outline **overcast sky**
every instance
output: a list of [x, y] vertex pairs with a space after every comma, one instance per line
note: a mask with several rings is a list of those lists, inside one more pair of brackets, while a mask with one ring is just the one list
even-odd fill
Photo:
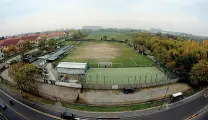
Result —
[[11, 35], [19, 33], [40, 31], [61, 28], [80, 28], [84, 25], [97, 25], [101, 26], [105, 28], [109, 27], [124, 28], [158, 28], [178, 32], [183, 32], [190, 33], [198, 35], [208, 36], [208, 0], [0, 0], [0, 36], [4, 35]]

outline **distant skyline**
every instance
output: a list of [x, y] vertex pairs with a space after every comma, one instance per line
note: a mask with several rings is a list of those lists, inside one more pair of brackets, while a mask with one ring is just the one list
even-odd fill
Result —
[[104, 28], [128, 28], [141, 29], [156, 28], [169, 31], [189, 33], [195, 35], [208, 36], [208, 6], [208, 0], [34, 0], [1, 0], [0, 3], [0, 36], [4, 36], [23, 33], [28, 32], [33, 32], [49, 30], [64, 28], [82, 28], [82, 26], [101, 26]]

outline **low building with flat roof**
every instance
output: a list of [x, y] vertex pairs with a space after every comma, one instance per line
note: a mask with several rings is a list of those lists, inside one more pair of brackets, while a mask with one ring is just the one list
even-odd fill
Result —
[[81, 76], [83, 78], [85, 75], [88, 69], [88, 65], [87, 63], [83, 63], [69, 62], [62, 62], [57, 65], [57, 70], [59, 77], [60, 75], [61, 81], [68, 80], [80, 80]]

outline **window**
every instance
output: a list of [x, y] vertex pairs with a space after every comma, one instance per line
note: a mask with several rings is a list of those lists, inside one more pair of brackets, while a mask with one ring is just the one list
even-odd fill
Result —
[[2, 55], [2, 58], [4, 58], [4, 55]]

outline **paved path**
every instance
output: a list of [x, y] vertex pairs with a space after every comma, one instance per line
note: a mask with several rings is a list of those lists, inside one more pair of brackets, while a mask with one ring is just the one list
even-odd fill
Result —
[[[169, 89], [167, 95], [168, 96], [174, 93], [180, 92], [184, 92], [190, 89], [190, 88], [188, 85], [180, 83], [175, 83], [173, 84], [155, 87], [153, 88], [146, 88], [139, 90], [132, 94], [125, 94], [120, 90], [86, 90], [88, 91], [83, 90], [83, 92], [79, 94], [79, 98], [88, 104], [96, 105], [109, 104], [107, 105], [118, 104], [125, 104], [130, 103], [128, 104], [135, 103], [139, 103], [147, 101], [160, 99], [163, 98], [166, 92], [169, 85]], [[116, 98], [118, 99], [115, 99]]]
[[49, 74], [49, 79], [52, 80], [58, 81], [57, 80], [57, 76], [55, 75], [57, 75], [53, 69], [53, 68], [51, 63], [47, 63], [46, 67]]
[[9, 78], [8, 72], [9, 68], [7, 68], [7, 69], [0, 73], [1, 77], [11, 82], [13, 82], [12, 78], [10, 76]]

